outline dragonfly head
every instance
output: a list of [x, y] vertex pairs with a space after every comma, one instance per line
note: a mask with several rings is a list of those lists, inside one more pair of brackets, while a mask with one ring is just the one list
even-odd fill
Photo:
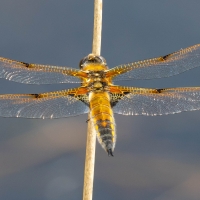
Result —
[[102, 56], [91, 54], [90, 54], [82, 59], [81, 60], [79, 64], [80, 69], [84, 70], [86, 68], [91, 65], [94, 65], [103, 66], [105, 71], [105, 69], [108, 69], [107, 64], [105, 58], [102, 57]]

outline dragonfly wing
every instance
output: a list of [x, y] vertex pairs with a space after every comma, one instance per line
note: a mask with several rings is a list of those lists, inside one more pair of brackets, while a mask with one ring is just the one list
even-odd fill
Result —
[[191, 69], [200, 66], [200, 44], [195, 45], [170, 54], [156, 58], [130, 63], [118, 66], [109, 70], [106, 76], [109, 77], [113, 77], [114, 82], [115, 81], [125, 80], [140, 79], [150, 79], [166, 77], [173, 76]]
[[113, 107], [114, 113], [126, 115], [148, 115], [152, 116], [159, 115], [163, 115], [179, 113], [183, 111], [187, 111], [200, 110], [200, 87], [177, 88], [159, 89], [136, 88], [128, 87], [118, 87], [119, 91], [121, 90], [121, 92], [111, 94], [111, 100]]
[[86, 89], [77, 88], [75, 89], [65, 90], [45, 93], [37, 94], [10, 94], [0, 95], [0, 116], [5, 117], [13, 117], [34, 118], [57, 118], [74, 116], [86, 113], [88, 113], [89, 109], [88, 104], [88, 98], [86, 93]]
[[0, 57], [0, 78], [4, 78], [12, 81], [29, 84], [45, 84], [66, 83], [80, 83], [81, 81], [82, 76], [86, 76], [86, 74], [76, 69], [65, 67], [52, 66], [46, 65], [32, 64], [21, 62]]

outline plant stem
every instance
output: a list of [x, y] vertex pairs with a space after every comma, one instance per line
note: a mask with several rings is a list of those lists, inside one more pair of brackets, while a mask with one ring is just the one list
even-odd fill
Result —
[[[94, 130], [91, 120], [89, 120], [88, 125], [87, 136], [86, 151], [85, 166], [84, 177], [83, 196], [83, 200], [92, 200], [93, 190], [94, 170], [95, 162], [95, 158], [96, 138], [96, 134]], [[102, 20], [102, 1], [104, 0], [94, 0], [94, 24], [93, 37], [92, 54], [96, 55], [100, 55], [101, 49], [101, 40]]]
[[102, 1], [104, 0], [95, 0], [94, 7], [94, 23], [93, 36], [93, 40], [92, 53], [96, 55], [100, 55], [101, 49], [101, 41], [102, 25], [102, 9], [103, 3]]

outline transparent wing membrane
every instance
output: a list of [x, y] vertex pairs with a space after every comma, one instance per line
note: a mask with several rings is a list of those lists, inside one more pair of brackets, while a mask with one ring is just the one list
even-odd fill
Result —
[[175, 114], [183, 111], [187, 111], [200, 110], [200, 87], [177, 88], [161, 89], [150, 89], [140, 88], [118, 87], [122, 91], [120, 95], [115, 94], [111, 95], [111, 99], [115, 102], [113, 108], [114, 113], [126, 115], [148, 115], [152, 116], [159, 115]]
[[45, 84], [66, 83], [79, 83], [81, 82], [80, 78], [84, 75], [84, 73], [76, 69], [64, 67], [52, 66], [46, 65], [30, 64], [22, 62], [12, 60], [1, 57], [0, 58], [0, 78], [4, 78], [12, 81], [29, 84]]
[[107, 77], [113, 77], [115, 82], [116, 81], [124, 80], [139, 79], [149, 79], [166, 77], [173, 76], [191, 69], [200, 66], [200, 44], [199, 44], [189, 47], [168, 55], [156, 58], [126, 64], [117, 66], [117, 67], [110, 69], [107, 73]]
[[100, 88], [94, 88], [99, 84], [93, 84], [92, 79], [98, 83], [99, 78], [107, 82], [105, 88], [109, 91], [111, 99], [111, 105], [115, 113], [126, 115], [162, 115], [178, 113], [184, 111], [200, 110], [200, 87], [177, 88], [161, 89], [154, 89], [127, 87], [115, 86], [111, 84], [111, 80], [117, 81], [121, 80], [142, 79], [148, 79], [166, 77], [172, 76], [193, 68], [200, 66], [200, 43], [165, 56], [121, 65], [107, 71], [101, 71], [93, 74], [94, 68], [89, 68], [93, 65], [87, 65], [90, 72], [64, 67], [50, 66], [46, 65], [30, 64], [16, 61], [0, 57], [0, 78], [4, 78], [21, 83], [34, 84], [43, 84], [83, 82], [81, 87], [67, 90], [37, 94], [10, 94], [0, 95], [0, 116], [7, 117], [42, 118], [56, 118], [74, 116], [89, 112], [89, 104], [88, 93], [92, 90], [96, 91]]
[[12, 117], [35, 118], [57, 118], [74, 116], [86, 113], [88, 113], [89, 109], [87, 105], [83, 100], [87, 101], [87, 95], [77, 95], [79, 96], [74, 95], [74, 89], [72, 90], [66, 90], [46, 93], [38, 94], [10, 94], [0, 95], [0, 116], [5, 117]]

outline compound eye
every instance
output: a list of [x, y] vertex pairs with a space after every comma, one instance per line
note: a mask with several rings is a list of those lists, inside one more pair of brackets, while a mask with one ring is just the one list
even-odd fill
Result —
[[83, 67], [84, 63], [88, 60], [87, 56], [85, 57], [84, 58], [80, 60], [79, 64], [79, 68], [82, 69], [83, 69]]
[[79, 63], [79, 68], [82, 69], [84, 68], [84, 65], [91, 64], [91, 63], [102, 64], [106, 66], [107, 66], [106, 61], [102, 56], [97, 56], [93, 54], [89, 54], [89, 55], [83, 58]]
[[106, 66], [106, 61], [104, 57], [100, 56], [99, 58], [101, 61], [100, 62], [105, 64]]
[[92, 54], [89, 54], [88, 57], [88, 62], [94, 63], [105, 64], [106, 64], [106, 60], [101, 56]]
[[95, 56], [93, 59], [94, 64], [95, 63], [97, 63], [101, 64], [106, 65], [106, 60], [101, 56]]

